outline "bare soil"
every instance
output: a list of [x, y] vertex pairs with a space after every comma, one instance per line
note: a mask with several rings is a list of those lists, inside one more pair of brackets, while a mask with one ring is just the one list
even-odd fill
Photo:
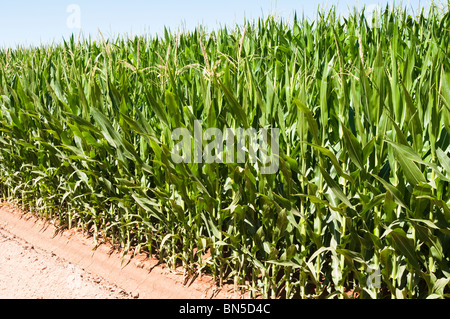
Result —
[[0, 299], [87, 299], [136, 298], [159, 299], [241, 298], [230, 287], [218, 289], [210, 277], [186, 278], [183, 272], [170, 270], [164, 265], [144, 254], [128, 257], [124, 265], [122, 263], [122, 254], [106, 244], [96, 245], [93, 240], [80, 231], [74, 230], [61, 231], [50, 222], [5, 203], [0, 203]]

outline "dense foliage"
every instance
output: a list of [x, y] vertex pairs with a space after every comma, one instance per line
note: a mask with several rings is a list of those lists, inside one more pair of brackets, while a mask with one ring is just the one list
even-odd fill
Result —
[[[338, 18], [334, 11], [320, 12], [315, 22], [296, 17], [289, 24], [273, 17], [207, 33], [201, 29], [179, 32], [166, 31], [163, 36], [90, 40], [73, 38], [58, 45], [0, 50], [0, 195], [66, 227], [83, 227], [100, 240], [108, 239], [125, 249], [147, 250], [172, 267], [181, 265], [191, 275], [206, 271], [213, 275], [219, 285], [229, 281], [261, 297], [348, 297], [352, 291], [364, 298], [435, 298], [449, 296], [450, 265], [450, 12], [433, 9], [426, 15], [410, 16], [404, 10], [385, 8], [378, 20], [367, 21], [364, 12]], [[174, 128], [185, 127], [192, 131], [195, 119], [202, 120], [203, 128], [280, 128], [280, 169], [277, 174], [261, 175], [255, 163], [174, 163], [170, 155], [174, 144], [170, 135]]]

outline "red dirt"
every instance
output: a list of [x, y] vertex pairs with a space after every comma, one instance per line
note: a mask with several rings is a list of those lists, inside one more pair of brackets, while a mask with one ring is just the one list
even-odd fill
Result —
[[218, 289], [209, 276], [202, 276], [202, 279], [188, 280], [185, 286], [183, 272], [176, 273], [143, 254], [128, 258], [125, 266], [121, 266], [122, 254], [113, 250], [111, 246], [104, 244], [97, 247], [93, 240], [80, 231], [74, 230], [58, 231], [53, 224], [30, 213], [25, 213], [10, 205], [0, 203], [0, 298], [25, 299], [43, 298], [48, 299], [80, 299], [84, 298], [95, 299], [128, 298], [167, 299], [240, 298], [238, 294], [227, 288]]

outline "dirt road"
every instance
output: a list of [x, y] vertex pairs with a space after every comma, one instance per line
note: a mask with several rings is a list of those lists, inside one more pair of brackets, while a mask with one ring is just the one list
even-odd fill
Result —
[[129, 298], [133, 297], [130, 293], [98, 276], [88, 273], [78, 266], [67, 261], [53, 254], [36, 247], [29, 243], [0, 228], [0, 299], [6, 299], [50, 299], [83, 299], [87, 298], [92, 299]]
[[92, 238], [87, 238], [81, 231], [71, 230], [56, 232], [57, 228], [50, 223], [31, 214], [26, 214], [14, 207], [0, 203], [0, 298], [17, 299], [43, 298], [48, 299], [84, 299], [137, 298], [162, 299], [236, 298], [236, 295], [222, 289], [217, 289], [208, 277], [187, 282], [182, 273], [170, 271], [162, 265], [144, 255], [138, 255], [128, 260], [125, 266], [121, 266], [122, 254], [113, 251], [106, 243], [95, 248]]

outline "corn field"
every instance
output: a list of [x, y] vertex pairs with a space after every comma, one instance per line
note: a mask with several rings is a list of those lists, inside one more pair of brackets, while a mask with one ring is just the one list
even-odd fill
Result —
[[[71, 38], [59, 44], [29, 48], [0, 49], [0, 197], [68, 228], [78, 227], [93, 234], [95, 241], [109, 241], [126, 252], [149, 252], [174, 269], [181, 266], [188, 276], [209, 273], [219, 285], [230, 284], [256, 298], [449, 298], [450, 290], [450, 12], [432, 7], [429, 13], [410, 16], [404, 9], [385, 7], [375, 23], [356, 10], [344, 19], [333, 10], [319, 11], [315, 22], [296, 15], [290, 22], [271, 17], [209, 32], [201, 27], [191, 31], [175, 32], [166, 29], [163, 35], [89, 39]], [[174, 144], [170, 132], [181, 127], [193, 130], [194, 120], [201, 120], [203, 128], [279, 128], [279, 172], [263, 176], [252, 163], [174, 163], [171, 154]]]

